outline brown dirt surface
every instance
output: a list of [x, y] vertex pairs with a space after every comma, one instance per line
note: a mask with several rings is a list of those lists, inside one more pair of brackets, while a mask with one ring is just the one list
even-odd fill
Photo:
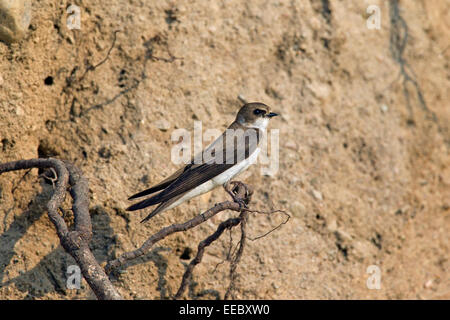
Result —
[[[450, 3], [446, 1], [336, 1], [320, 0], [290, 1], [112, 1], [75, 1], [81, 8], [81, 30], [69, 30], [66, 25], [68, 1], [33, 1], [33, 17], [27, 36], [20, 42], [9, 46], [0, 42], [0, 162], [52, 156], [75, 162], [90, 180], [90, 208], [94, 232], [91, 248], [102, 265], [124, 252], [135, 249], [163, 226], [184, 221], [228, 197], [222, 188], [139, 224], [148, 211], [126, 212], [129, 196], [160, 180], [178, 168], [170, 160], [171, 134], [176, 127], [192, 130], [195, 120], [202, 121], [204, 130], [211, 128], [223, 129], [232, 122], [241, 103], [237, 96], [266, 103], [283, 116], [273, 120], [270, 128], [280, 130], [279, 171], [272, 178], [260, 174], [260, 165], [253, 166], [239, 178], [255, 188], [251, 208], [264, 210], [285, 209], [292, 217], [285, 226], [258, 240], [249, 241], [238, 269], [235, 299], [450, 299], [449, 259], [450, 195], [450, 48]], [[0, 175], [0, 299], [95, 299], [85, 280], [79, 290], [66, 289], [66, 269], [75, 261], [63, 250], [44, 208], [53, 188], [41, 180], [37, 169]], [[218, 224], [233, 213], [225, 213], [183, 234], [176, 234], [159, 243], [151, 252], [124, 268], [114, 283], [125, 299], [167, 299], [176, 292], [187, 263], [195, 254], [199, 242], [213, 232]], [[187, 299], [222, 299], [229, 282], [229, 262], [222, 263], [229, 249], [229, 233], [206, 249], [203, 261], [195, 270]], [[251, 238], [263, 234], [284, 220], [282, 215], [251, 215], [248, 227]], [[368, 29], [366, 9], [372, 3], [381, 8], [381, 29]], [[375, 265], [381, 269], [381, 290], [370, 290], [366, 285], [368, 266]], [[233, 246], [239, 241], [239, 230], [232, 231]], [[70, 200], [64, 206], [70, 212]]]

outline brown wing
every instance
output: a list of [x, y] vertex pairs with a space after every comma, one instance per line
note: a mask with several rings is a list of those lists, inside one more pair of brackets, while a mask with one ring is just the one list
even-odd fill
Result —
[[183, 196], [183, 194], [181, 194], [165, 202], [160, 203], [154, 210], [141, 221], [141, 223], [143, 223], [147, 221], [157, 214], [161, 212], [169, 206], [174, 202], [178, 200], [179, 198]]
[[134, 204], [127, 208], [128, 211], [132, 211], [142, 209], [146, 207], [167, 201], [192, 189], [198, 186], [223, 172], [232, 166], [232, 164], [200, 164], [192, 167], [181, 174], [178, 179], [168, 186], [161, 192], [150, 198]]
[[183, 167], [178, 170], [173, 174], [158, 184], [150, 188], [133, 195], [128, 198], [128, 200], [130, 200], [151, 194], [164, 189], [176, 180], [185, 169], [186, 171], [186, 167]]
[[[256, 134], [256, 139], [245, 139], [245, 134], [249, 134], [249, 131], [240, 130], [242, 132], [236, 131], [236, 136], [232, 139], [237, 139], [238, 143], [240, 138], [244, 138], [244, 145], [238, 145], [238, 148], [233, 148], [234, 152], [226, 152], [227, 144], [225, 133], [214, 142], [211, 146], [217, 147], [221, 145], [223, 147], [218, 149], [223, 154], [212, 154], [212, 158], [204, 163], [188, 165], [180, 175], [162, 191], [150, 198], [137, 203], [126, 209], [132, 211], [142, 209], [149, 206], [168, 201], [173, 198], [183, 194], [187, 192], [222, 173], [233, 166], [236, 162], [247, 158], [255, 151], [260, 139], [260, 134], [259, 130], [255, 130]], [[234, 123], [230, 127], [230, 129], [240, 129], [232, 126], [236, 123]], [[222, 158], [218, 159], [219, 155]]]

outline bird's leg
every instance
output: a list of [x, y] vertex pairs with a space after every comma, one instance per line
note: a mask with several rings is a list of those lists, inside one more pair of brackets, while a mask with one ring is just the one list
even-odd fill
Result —
[[227, 181], [227, 182], [223, 184], [223, 186], [225, 190], [233, 199], [234, 201], [235, 199], [235, 195], [232, 190], [233, 189], [231, 185], [230, 181]]
[[[253, 193], [252, 189], [241, 182], [237, 181], [228, 181], [228, 182], [224, 184], [224, 188], [227, 193], [233, 198], [233, 201], [239, 204], [239, 209], [246, 208], [248, 208], [248, 204]], [[237, 196], [238, 188], [242, 186], [245, 190], [245, 197], [243, 198]]]
[[242, 184], [244, 187], [246, 191], [245, 194], [245, 201], [247, 205], [248, 205], [251, 200], [251, 198], [254, 192], [253, 187], [250, 186], [245, 184]]

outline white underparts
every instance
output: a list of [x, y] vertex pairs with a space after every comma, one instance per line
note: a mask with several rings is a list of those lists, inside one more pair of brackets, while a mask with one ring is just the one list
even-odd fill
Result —
[[[222, 173], [193, 189], [188, 192], [181, 197], [161, 212], [171, 209], [186, 201], [190, 200], [190, 199], [210, 191], [218, 186], [223, 185], [241, 172], [245, 170], [252, 164], [256, 162], [258, 155], [260, 151], [260, 148], [256, 148], [255, 150], [249, 157], [234, 165], [230, 168]], [[244, 126], [248, 128], [253, 128], [265, 131], [270, 118], [262, 117], [257, 119], [251, 124], [243, 123]]]
[[255, 120], [252, 125], [247, 126], [251, 128], [256, 128], [261, 130], [265, 130], [269, 122], [269, 118], [265, 117], [263, 117]]

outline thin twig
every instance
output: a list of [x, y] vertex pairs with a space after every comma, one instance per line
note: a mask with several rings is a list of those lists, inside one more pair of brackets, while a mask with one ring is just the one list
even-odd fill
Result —
[[100, 66], [106, 62], [109, 58], [112, 51], [115, 46], [115, 45], [117, 38], [117, 33], [121, 32], [119, 30], [115, 30], [113, 34], [113, 40], [111, 45], [106, 55], [103, 60], [102, 60], [98, 63], [95, 65], [90, 64], [85, 70], [81, 77], [78, 80], [78, 82], [80, 82], [84, 79], [88, 72], [93, 71]]
[[11, 189], [11, 193], [14, 194], [14, 193], [19, 186], [21, 182], [25, 180], [25, 178], [31, 171], [31, 169], [30, 169], [25, 172], [25, 173], [20, 179], [15, 186]]
[[243, 254], [246, 242], [245, 243], [246, 237], [246, 230], [248, 215], [248, 211], [244, 210], [240, 213], [241, 224], [240, 222], [241, 228], [241, 238], [239, 242], [239, 247], [234, 258], [231, 262], [230, 267], [230, 274], [229, 272], [230, 283], [225, 294], [224, 299], [228, 300], [232, 294], [235, 287], [235, 282], [237, 277], [236, 270], [239, 263]]
[[215, 273], [218, 267], [226, 261], [230, 259], [232, 255], [232, 252], [235, 252], [231, 249], [233, 249], [233, 242], [232, 233], [232, 229], [229, 229], [229, 244], [228, 251], [226, 256], [223, 260], [216, 264], [216, 265], [212, 271], [211, 272], [211, 273]]
[[241, 223], [241, 218], [230, 218], [220, 224], [215, 232], [199, 243], [197, 252], [196, 256], [189, 264], [183, 276], [181, 284], [174, 298], [175, 299], [179, 299], [183, 294], [187, 286], [190, 282], [192, 277], [192, 273], [195, 266], [201, 262], [204, 252], [205, 248], [210, 245], [221, 236], [222, 233], [227, 229], [229, 229]]
[[[180, 299], [191, 280], [194, 268], [201, 262], [205, 248], [210, 245], [219, 238], [226, 229], [230, 229], [240, 224], [241, 226], [241, 238], [239, 242], [239, 248], [230, 265], [230, 283], [224, 298], [228, 298], [234, 288], [236, 276], [236, 269], [244, 250], [246, 234], [246, 225], [248, 217], [248, 213], [242, 206], [242, 204], [248, 205], [253, 192], [251, 188], [239, 181], [233, 181], [225, 185], [225, 189], [232, 197], [240, 209], [240, 214], [238, 218], [231, 218], [221, 223], [215, 232], [200, 243], [198, 249], [196, 256], [190, 263], [184, 273], [181, 284], [174, 298], [175, 299]], [[232, 189], [231, 186], [235, 186]]]
[[268, 214], [266, 215], [272, 214], [278, 212], [283, 213], [287, 217], [285, 221], [282, 222], [274, 228], [267, 232], [262, 235], [252, 238], [247, 237], [248, 240], [254, 241], [262, 238], [265, 237], [276, 230], [280, 228], [289, 221], [291, 217], [288, 213], [283, 210], [274, 210], [267, 212], [258, 210], [244, 209], [242, 210], [244, 210], [251, 213]]

